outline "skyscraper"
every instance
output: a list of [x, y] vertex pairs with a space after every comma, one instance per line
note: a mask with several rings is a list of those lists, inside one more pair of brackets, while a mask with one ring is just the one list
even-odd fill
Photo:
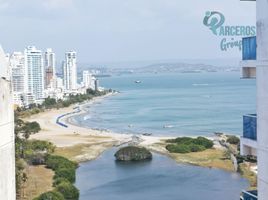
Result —
[[13, 96], [14, 104], [21, 106], [23, 106], [23, 97], [26, 92], [27, 84], [27, 80], [25, 74], [26, 71], [25, 68], [24, 54], [21, 52], [15, 52], [10, 56], [9, 63], [10, 61], [11, 72], [11, 76], [13, 92]]
[[24, 52], [25, 56], [25, 67], [26, 71], [27, 83], [28, 87], [27, 88], [27, 92], [32, 94], [34, 96], [35, 100], [39, 100], [43, 99], [44, 83], [44, 69], [43, 65], [42, 52], [41, 50], [37, 50], [35, 46], [30, 46], [26, 48]]
[[77, 63], [76, 52], [74, 51], [70, 51], [65, 53], [65, 61], [63, 64], [63, 70], [64, 86], [66, 90], [73, 90], [77, 89]]
[[56, 63], [55, 54], [52, 50], [51, 48], [48, 48], [45, 53], [44, 58], [45, 77], [45, 87], [47, 88], [51, 87], [55, 87], [56, 81]]
[[92, 74], [88, 71], [83, 71], [83, 86], [86, 88], [91, 88], [93, 89], [94, 82]]

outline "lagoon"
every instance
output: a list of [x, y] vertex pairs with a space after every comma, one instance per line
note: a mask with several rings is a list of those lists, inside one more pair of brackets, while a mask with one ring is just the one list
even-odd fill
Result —
[[192, 200], [196, 199], [205, 200], [232, 200], [238, 200], [242, 189], [246, 189], [250, 184], [237, 173], [231, 173], [216, 169], [212, 169], [193, 166], [180, 164], [165, 156], [157, 154], [153, 154], [153, 160], [144, 162], [128, 163], [116, 162], [114, 156], [116, 149], [111, 149], [102, 154], [97, 160], [80, 164], [80, 166], [77, 170], [77, 178], [76, 185], [80, 190], [80, 200], [87, 200], [91, 199], [98, 200], [135, 200], [139, 199], [154, 200]]

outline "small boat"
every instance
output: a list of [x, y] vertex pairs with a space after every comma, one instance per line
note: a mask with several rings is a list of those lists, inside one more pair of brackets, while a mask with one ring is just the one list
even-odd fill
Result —
[[144, 133], [141, 135], [146, 136], [151, 136], [153, 134], [149, 133]]
[[138, 84], [142, 82], [140, 80], [137, 80], [134, 82]]
[[171, 125], [164, 125], [163, 128], [173, 128], [175, 126]]

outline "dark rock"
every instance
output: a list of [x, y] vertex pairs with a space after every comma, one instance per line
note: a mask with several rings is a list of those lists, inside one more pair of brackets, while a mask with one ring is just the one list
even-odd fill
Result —
[[133, 146], [127, 146], [129, 147], [124, 147], [119, 150], [115, 153], [116, 160], [119, 161], [135, 161], [148, 160], [152, 159], [152, 153], [148, 150], [145, 148]]

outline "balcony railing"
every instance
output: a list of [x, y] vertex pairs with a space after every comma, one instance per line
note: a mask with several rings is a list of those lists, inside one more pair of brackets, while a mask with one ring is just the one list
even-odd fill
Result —
[[257, 115], [255, 114], [249, 114], [251, 115], [247, 115], [243, 116], [243, 137], [246, 138], [254, 140], [257, 140]]
[[256, 37], [255, 36], [253, 37], [247, 37], [242, 39], [242, 59], [245, 60], [256, 60], [257, 55], [256, 51], [257, 47], [256, 41]]
[[243, 200], [258, 200], [257, 195], [257, 191], [246, 191], [248, 192], [244, 191], [243, 194]]

